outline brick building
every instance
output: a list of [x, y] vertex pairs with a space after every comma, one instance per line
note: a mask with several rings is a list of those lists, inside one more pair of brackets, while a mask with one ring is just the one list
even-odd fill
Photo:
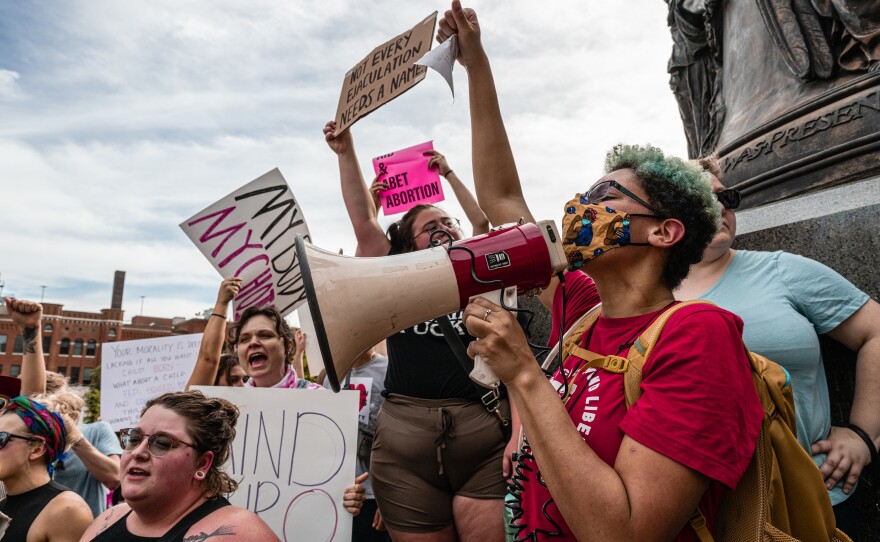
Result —
[[[103, 309], [99, 312], [64, 310], [62, 304], [52, 303], [43, 303], [42, 342], [47, 369], [69, 376], [72, 384], [88, 385], [91, 381], [93, 372], [101, 363], [101, 344], [108, 342], [143, 339], [204, 332], [207, 323], [206, 319], [165, 318], [145, 316], [134, 316], [129, 324], [123, 321], [124, 312], [121, 308], [124, 272], [116, 272], [112, 308]], [[23, 354], [23, 340], [18, 328], [3, 311], [0, 321], [0, 374], [19, 376]]]

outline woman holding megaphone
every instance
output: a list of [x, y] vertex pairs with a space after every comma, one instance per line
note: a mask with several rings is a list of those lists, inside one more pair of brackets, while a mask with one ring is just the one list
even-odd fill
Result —
[[[500, 429], [498, 419], [484, 408], [477, 390], [461, 366], [436, 323], [431, 320], [387, 337], [389, 363], [385, 384], [388, 395], [377, 420], [371, 464], [373, 487], [383, 520], [395, 541], [500, 540], [504, 537], [502, 517], [505, 477], [507, 440]], [[334, 136], [335, 123], [331, 121], [324, 128], [325, 140], [338, 157], [343, 198], [357, 238], [359, 256], [374, 257], [422, 250], [431, 246], [432, 238], [459, 240], [463, 237], [458, 221], [434, 205], [420, 204], [409, 210], [385, 232], [378, 222], [376, 201], [367, 187], [359, 167], [350, 129]], [[477, 235], [488, 232], [488, 221], [474, 198], [453, 174], [442, 155], [433, 152], [429, 164], [447, 178]], [[459, 312], [448, 316], [453, 327], [465, 345], [474, 339], [463, 329]], [[373, 185], [375, 196], [383, 188], [378, 177]]]

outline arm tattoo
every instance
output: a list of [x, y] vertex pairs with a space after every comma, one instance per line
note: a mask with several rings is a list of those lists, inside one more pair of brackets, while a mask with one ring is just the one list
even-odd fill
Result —
[[227, 525], [223, 525], [211, 533], [200, 532], [200, 533], [184, 538], [182, 542], [203, 542], [213, 537], [235, 535], [235, 532], [232, 526]]
[[29, 327], [23, 329], [24, 354], [30, 354], [35, 353], [36, 347], [37, 327]]

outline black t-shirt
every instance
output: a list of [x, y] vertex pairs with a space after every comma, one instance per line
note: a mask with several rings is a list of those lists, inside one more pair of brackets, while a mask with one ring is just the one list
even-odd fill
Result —
[[[385, 389], [390, 393], [425, 399], [441, 399], [462, 398], [480, 401], [480, 395], [466, 372], [449, 347], [438, 324], [432, 320], [401, 331], [387, 339], [389, 363], [385, 381]], [[462, 322], [462, 311], [449, 315], [450, 322], [466, 348], [469, 343], [476, 339], [468, 334]], [[471, 367], [473, 361], [468, 360]]]

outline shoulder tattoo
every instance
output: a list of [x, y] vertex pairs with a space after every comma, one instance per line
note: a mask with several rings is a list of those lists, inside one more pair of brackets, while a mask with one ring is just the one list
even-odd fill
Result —
[[184, 538], [182, 542], [203, 542], [209, 539], [222, 536], [230, 536], [236, 534], [232, 525], [222, 525], [211, 533], [202, 532]]

